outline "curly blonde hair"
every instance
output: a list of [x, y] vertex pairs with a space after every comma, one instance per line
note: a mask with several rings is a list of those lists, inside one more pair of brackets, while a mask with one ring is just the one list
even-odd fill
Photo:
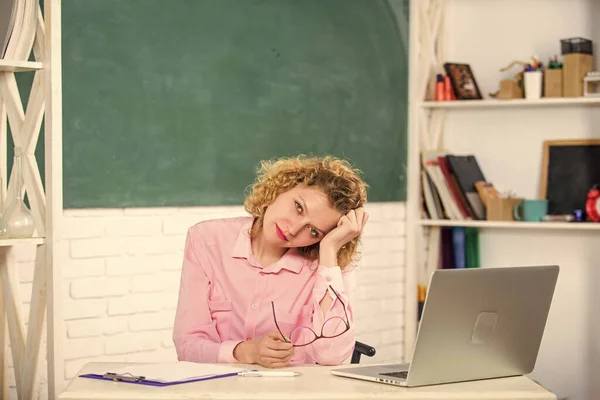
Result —
[[[331, 205], [343, 215], [352, 210], [363, 206], [367, 200], [367, 185], [360, 177], [361, 171], [352, 167], [347, 161], [330, 156], [322, 157], [308, 157], [304, 155], [291, 158], [283, 158], [276, 160], [262, 161], [257, 173], [256, 182], [249, 187], [250, 191], [245, 198], [245, 210], [253, 216], [255, 220], [250, 233], [251, 237], [256, 237], [262, 228], [266, 209], [281, 194], [298, 185], [312, 186], [320, 188], [327, 196]], [[357, 249], [360, 237], [357, 237], [342, 247], [337, 254], [338, 264], [341, 268], [348, 266], [357, 254]], [[319, 253], [319, 242], [310, 246], [299, 248], [300, 255], [311, 261], [318, 259]]]

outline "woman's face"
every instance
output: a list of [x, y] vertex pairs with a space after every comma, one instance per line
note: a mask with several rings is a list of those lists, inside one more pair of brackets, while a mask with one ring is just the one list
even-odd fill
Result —
[[325, 235], [335, 228], [342, 214], [333, 208], [324, 192], [318, 188], [299, 185], [279, 195], [273, 203], [266, 209], [263, 225], [263, 234], [267, 243], [279, 247], [305, 247], [321, 241]]

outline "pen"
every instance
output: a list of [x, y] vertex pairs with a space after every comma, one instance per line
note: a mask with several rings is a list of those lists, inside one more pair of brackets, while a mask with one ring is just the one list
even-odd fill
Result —
[[290, 371], [243, 371], [237, 374], [240, 376], [247, 377], [295, 377], [303, 375], [298, 372]]

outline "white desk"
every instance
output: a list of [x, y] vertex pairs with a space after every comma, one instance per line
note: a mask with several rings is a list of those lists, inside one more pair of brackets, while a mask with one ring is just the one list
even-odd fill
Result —
[[[470, 399], [485, 400], [528, 400], [533, 399], [556, 400], [555, 396], [526, 377], [516, 377], [414, 388], [404, 388], [334, 376], [329, 373], [330, 367], [318, 366], [302, 366], [288, 369], [304, 373], [301, 377], [289, 378], [271, 378], [231, 377], [165, 387], [150, 387], [142, 385], [85, 378], [75, 378], [59, 396], [59, 400], [133, 400], [144, 399], [167, 400], [200, 399], [235, 400], [273, 400], [277, 399], [296, 400], [358, 400], [381, 399], [435, 400], [442, 399], [466, 400]], [[132, 363], [89, 363], [83, 367], [78, 375], [91, 372], [104, 371], [126, 366]]]

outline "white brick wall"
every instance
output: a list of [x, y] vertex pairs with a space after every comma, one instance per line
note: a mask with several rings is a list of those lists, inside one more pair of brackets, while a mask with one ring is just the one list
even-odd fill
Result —
[[[61, 250], [64, 299], [63, 309], [65, 333], [63, 345], [65, 364], [65, 380], [70, 381], [85, 363], [93, 361], [168, 361], [177, 360], [171, 337], [178, 292], [183, 247], [187, 230], [191, 225], [206, 219], [244, 215], [242, 207], [178, 208], [107, 210], [69, 210], [65, 212], [65, 247]], [[357, 273], [358, 287], [355, 299], [356, 306], [357, 339], [376, 347], [377, 354], [373, 359], [365, 358], [362, 363], [396, 361], [402, 356], [404, 306], [402, 297], [404, 288], [405, 212], [404, 203], [374, 203], [367, 206], [370, 218], [364, 233], [361, 262]], [[28, 313], [33, 267], [32, 248], [19, 248], [21, 292], [24, 304], [24, 312]], [[10, 369], [11, 399], [16, 398], [12, 360], [9, 360]], [[45, 376], [41, 380], [41, 398], [46, 399], [47, 386]]]

